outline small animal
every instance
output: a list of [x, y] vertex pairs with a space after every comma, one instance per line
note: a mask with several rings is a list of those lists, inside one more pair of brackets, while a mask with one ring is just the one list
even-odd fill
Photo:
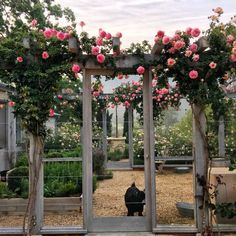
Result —
[[128, 210], [127, 216], [134, 216], [134, 213], [137, 212], [138, 212], [138, 216], [143, 216], [142, 212], [143, 212], [144, 207], [145, 203], [144, 204], [145, 197], [145, 193], [144, 191], [140, 191], [135, 185], [135, 183], [131, 183], [133, 184], [127, 189], [124, 197], [125, 201], [125, 204]]

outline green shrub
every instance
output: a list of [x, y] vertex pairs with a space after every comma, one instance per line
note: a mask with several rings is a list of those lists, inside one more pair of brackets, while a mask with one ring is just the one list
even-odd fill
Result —
[[102, 150], [100, 149], [94, 149], [93, 152], [93, 172], [97, 175], [103, 175], [105, 170], [104, 167], [105, 155], [104, 155]]
[[0, 198], [6, 198], [15, 197], [15, 193], [10, 190], [9, 189], [6, 184], [7, 183], [0, 182]]
[[26, 153], [24, 151], [23, 154], [22, 152], [18, 158], [17, 158], [16, 162], [15, 167], [26, 166], [28, 166], [28, 158]]
[[29, 182], [27, 178], [22, 178], [20, 182], [20, 188], [21, 192], [20, 196], [23, 198], [28, 198]]
[[49, 158], [53, 158], [62, 157], [63, 153], [59, 151], [50, 151], [44, 155], [46, 156], [44, 157]]
[[129, 145], [126, 144], [125, 146], [124, 153], [123, 154], [124, 158], [129, 158]]
[[62, 154], [63, 157], [81, 157], [82, 155], [81, 151], [81, 147], [77, 147], [75, 150], [69, 151], [64, 151]]
[[[28, 182], [28, 167], [24, 166], [20, 166], [20, 167], [15, 168], [11, 170], [8, 174], [8, 179], [7, 181], [9, 190], [15, 193], [20, 196], [23, 194], [25, 195], [25, 191], [26, 191], [25, 187], [26, 179]], [[23, 190], [22, 188], [23, 186]]]
[[108, 153], [108, 159], [112, 161], [120, 161], [123, 157], [124, 156], [122, 151], [119, 149], [115, 149], [117, 150], [111, 151]]

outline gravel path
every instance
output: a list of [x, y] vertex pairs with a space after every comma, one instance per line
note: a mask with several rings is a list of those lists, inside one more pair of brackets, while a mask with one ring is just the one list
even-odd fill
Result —
[[[193, 202], [192, 173], [184, 174], [179, 174], [169, 171], [164, 170], [164, 174], [156, 174], [156, 186], [157, 212], [158, 224], [191, 224], [195, 223], [191, 219], [182, 217], [178, 214], [175, 204], [180, 201], [189, 202]], [[93, 205], [93, 212], [95, 217], [104, 216], [125, 216], [127, 213], [124, 203], [124, 195], [127, 188], [134, 182], [140, 190], [144, 189], [144, 171], [113, 171], [113, 178], [109, 180], [99, 181], [97, 189], [94, 194]], [[44, 219], [44, 224], [50, 226], [75, 226], [82, 225], [82, 213], [71, 213], [64, 215], [46, 215]], [[15, 216], [0, 216], [0, 227], [11, 227], [22, 226], [23, 217]]]

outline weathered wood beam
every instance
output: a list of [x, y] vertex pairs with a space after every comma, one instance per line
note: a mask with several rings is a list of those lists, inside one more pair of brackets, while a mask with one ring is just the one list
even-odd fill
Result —
[[201, 52], [205, 50], [209, 47], [209, 43], [206, 36], [203, 36], [199, 38], [196, 43], [198, 46], [198, 52]]
[[120, 38], [118, 37], [113, 37], [112, 40], [113, 52], [116, 56], [120, 55], [120, 43], [121, 45]]
[[162, 51], [164, 47], [165, 46], [161, 43], [155, 43], [151, 51], [151, 54], [156, 55], [160, 54]]
[[[135, 66], [142, 64], [140, 59], [140, 55], [121, 55], [114, 58], [115, 60], [115, 68], [114, 65], [101, 65], [96, 62], [96, 58], [95, 56], [87, 55], [82, 55], [79, 59], [79, 63], [81, 67], [81, 68], [86, 69], [96, 70], [101, 71], [99, 70], [111, 71], [115, 69], [122, 71], [123, 70], [127, 70], [132, 71], [133, 69], [133, 73], [136, 73], [136, 69]], [[142, 62], [151, 66], [155, 63], [153, 62], [158, 59], [158, 56], [150, 54], [145, 54], [143, 59]], [[114, 57], [111, 55], [107, 55], [107, 57]]]

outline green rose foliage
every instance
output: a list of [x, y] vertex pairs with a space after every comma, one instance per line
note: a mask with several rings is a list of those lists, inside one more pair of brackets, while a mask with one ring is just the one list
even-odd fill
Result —
[[[24, 34], [19, 35], [18, 40], [13, 42], [11, 39], [6, 38], [3, 46], [0, 47], [1, 52], [7, 48], [8, 60], [7, 70], [4, 70], [1, 76], [7, 82], [15, 85], [15, 91], [11, 98], [15, 103], [14, 111], [16, 115], [21, 117], [23, 126], [32, 133], [39, 134], [45, 130], [44, 124], [48, 118], [49, 110], [52, 106], [54, 101], [54, 96], [57, 92], [60, 80], [63, 74], [70, 73], [70, 63], [71, 58], [67, 48], [67, 41], [61, 41], [56, 38], [46, 40], [41, 31], [35, 30], [36, 31], [27, 32], [30, 42], [30, 48], [25, 48], [22, 43], [23, 42]], [[42, 59], [42, 52], [47, 52], [49, 56], [47, 59]], [[16, 57], [22, 57], [24, 61], [20, 62], [16, 61]], [[1, 53], [2, 61], [6, 57]]]
[[[14, 111], [15, 115], [21, 117], [23, 126], [28, 131], [37, 135], [41, 135], [45, 133], [45, 123], [48, 118], [50, 108], [52, 108], [54, 101], [54, 97], [58, 90], [60, 81], [63, 75], [67, 74], [71, 76], [70, 72], [72, 56], [68, 51], [68, 40], [60, 40], [55, 37], [48, 39], [44, 38], [43, 31], [48, 27], [53, 28], [59, 31], [65, 32], [65, 29], [61, 28], [56, 24], [53, 25], [50, 20], [56, 20], [64, 16], [72, 26], [76, 26], [73, 21], [75, 20], [73, 12], [69, 9], [62, 9], [60, 5], [53, 4], [53, 1], [41, 1], [22, 1], [18, 2], [12, 1], [3, 1], [1, 6], [0, 23], [1, 36], [0, 41], [0, 62], [1, 68], [0, 72], [1, 80], [14, 87], [14, 92], [11, 97], [11, 101], [15, 102]], [[35, 19], [37, 20], [35, 26], [30, 25], [30, 22]], [[42, 57], [43, 53], [48, 57]], [[48, 14], [51, 16], [49, 21]]]
[[[234, 41], [236, 36], [236, 30], [235, 23], [232, 22], [225, 24], [219, 22], [220, 13], [211, 18], [212, 21], [208, 30], [204, 33], [202, 38], [198, 41], [194, 40], [194, 36], [185, 32], [177, 32], [175, 36], [177, 39], [170, 39], [170, 43], [163, 44], [163, 40], [159, 39], [159, 43], [163, 48], [160, 57], [159, 65], [155, 69], [160, 79], [168, 81], [168, 78], [171, 78], [178, 83], [181, 94], [187, 98], [189, 102], [201, 105], [210, 104], [216, 104], [219, 106], [219, 100], [223, 98], [224, 95], [219, 85], [224, 83], [224, 78], [230, 77], [235, 75], [235, 61], [231, 58], [232, 54], [232, 50], [235, 45]], [[198, 74], [196, 78], [190, 78], [189, 72], [196, 71]], [[195, 52], [191, 50], [191, 45], [195, 43], [199, 46]], [[183, 42], [183, 46], [178, 48], [178, 45], [175, 43], [179, 41]], [[167, 60], [171, 58], [175, 62], [170, 65]], [[215, 68], [210, 67], [211, 62], [216, 64]], [[195, 55], [199, 55], [199, 60], [194, 60]], [[234, 37], [234, 40], [229, 40], [229, 37]], [[192, 51], [191, 55], [186, 51]]]

